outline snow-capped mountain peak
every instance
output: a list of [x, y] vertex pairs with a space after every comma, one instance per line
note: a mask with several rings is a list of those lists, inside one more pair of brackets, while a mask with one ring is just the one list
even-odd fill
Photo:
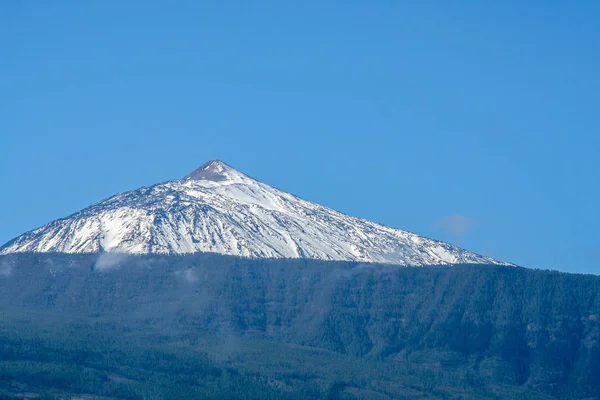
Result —
[[220, 160], [214, 159], [203, 164], [195, 170], [183, 178], [185, 180], [203, 180], [217, 182], [226, 182], [230, 183], [239, 182], [250, 179], [252, 179]]
[[209, 252], [256, 258], [307, 258], [329, 260], [345, 260], [412, 265], [427, 265], [468, 263], [505, 264], [442, 242], [347, 215], [302, 199], [253, 179], [219, 160], [211, 160], [183, 178], [115, 195], [63, 219], [59, 219], [16, 238], [0, 248], [0, 254], [19, 252], [53, 252], [76, 253], [115, 252], [134, 254], [177, 254]]

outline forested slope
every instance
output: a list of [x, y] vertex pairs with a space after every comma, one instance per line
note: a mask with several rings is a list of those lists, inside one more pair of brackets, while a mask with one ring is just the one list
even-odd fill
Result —
[[[568, 274], [511, 267], [476, 265], [418, 268], [383, 265], [301, 260], [253, 260], [215, 255], [122, 257], [106, 254], [100, 255], [22, 254], [1, 257], [0, 299], [5, 325], [25, 324], [34, 319], [36, 326], [47, 324], [55, 326], [60, 317], [74, 318], [80, 326], [110, 322], [120, 327], [129, 326], [132, 332], [144, 330], [162, 332], [165, 342], [233, 338], [240, 343], [273, 343], [273, 348], [318, 349], [373, 365], [384, 365], [388, 368], [404, 368], [402, 376], [414, 375], [421, 384], [424, 370], [445, 388], [414, 386], [418, 393], [440, 390], [444, 393], [479, 393], [485, 398], [512, 390], [528, 398], [542, 398], [547, 395], [565, 398], [597, 398], [600, 391], [600, 277]], [[357, 390], [372, 390], [379, 374], [363, 375]], [[312, 393], [325, 393], [332, 382], [322, 377]], [[392, 397], [401, 393], [385, 385], [380, 392]], [[310, 371], [311, 360], [296, 366]], [[144, 347], [144, 338], [136, 336], [140, 347]], [[309, 389], [296, 382], [291, 387]], [[245, 344], [237, 350], [249, 351]], [[345, 390], [347, 396], [359, 393]]]

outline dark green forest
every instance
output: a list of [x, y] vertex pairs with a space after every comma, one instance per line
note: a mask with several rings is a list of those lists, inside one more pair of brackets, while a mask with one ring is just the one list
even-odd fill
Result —
[[370, 399], [504, 399], [600, 399], [600, 277], [487, 265], [415, 268], [373, 264], [303, 260], [253, 260], [208, 254], [184, 256], [145, 256], [37, 254], [0, 255], [0, 398], [55, 398], [168, 399], [175, 398]]

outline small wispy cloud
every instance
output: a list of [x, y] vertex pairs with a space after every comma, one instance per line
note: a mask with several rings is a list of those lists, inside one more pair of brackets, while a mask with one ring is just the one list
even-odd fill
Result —
[[127, 258], [127, 254], [117, 253], [112, 253], [109, 252], [105, 253], [101, 253], [98, 257], [95, 263], [94, 268], [96, 271], [101, 272], [107, 271], [119, 267], [122, 262]]
[[472, 229], [474, 224], [473, 220], [469, 217], [464, 215], [458, 214], [454, 214], [452, 215], [443, 217], [437, 220], [434, 225], [434, 228], [456, 237], [464, 236], [470, 233]]
[[593, 250], [588, 252], [588, 258], [595, 261], [600, 261], [600, 250]]
[[175, 272], [175, 275], [189, 283], [195, 283], [199, 281], [200, 279], [197, 273], [194, 269], [190, 268], [189, 268], [185, 270], [180, 270]]
[[11, 275], [12, 271], [12, 265], [8, 262], [4, 260], [3, 260], [1, 264], [0, 265], [0, 276], [4, 277], [8, 277]]

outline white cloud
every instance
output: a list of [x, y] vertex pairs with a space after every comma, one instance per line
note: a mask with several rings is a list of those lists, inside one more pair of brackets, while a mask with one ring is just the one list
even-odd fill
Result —
[[434, 224], [434, 228], [445, 232], [453, 236], [464, 236], [468, 234], [472, 230], [473, 226], [473, 220], [469, 217], [464, 215], [458, 214], [447, 216], [441, 218]]
[[6, 261], [2, 261], [2, 262], [0, 265], [0, 276], [3, 277], [8, 277], [11, 275], [13, 267], [12, 267], [11, 263], [10, 263]]
[[187, 281], [191, 283], [194, 283], [198, 281], [198, 278], [195, 273], [192, 269], [188, 269], [184, 272], [184, 276]]
[[600, 251], [591, 251], [589, 252], [588, 253], [588, 257], [592, 260], [596, 261], [600, 261]]
[[127, 255], [120, 253], [113, 253], [107, 252], [109, 253], [101, 253], [95, 263], [94, 268], [97, 271], [102, 272], [116, 268], [120, 266], [120, 263], [124, 261], [127, 257]]
[[193, 283], [198, 282], [199, 278], [196, 273], [192, 268], [189, 268], [189, 269], [177, 271], [175, 273], [176, 276], [182, 278], [189, 283]]

